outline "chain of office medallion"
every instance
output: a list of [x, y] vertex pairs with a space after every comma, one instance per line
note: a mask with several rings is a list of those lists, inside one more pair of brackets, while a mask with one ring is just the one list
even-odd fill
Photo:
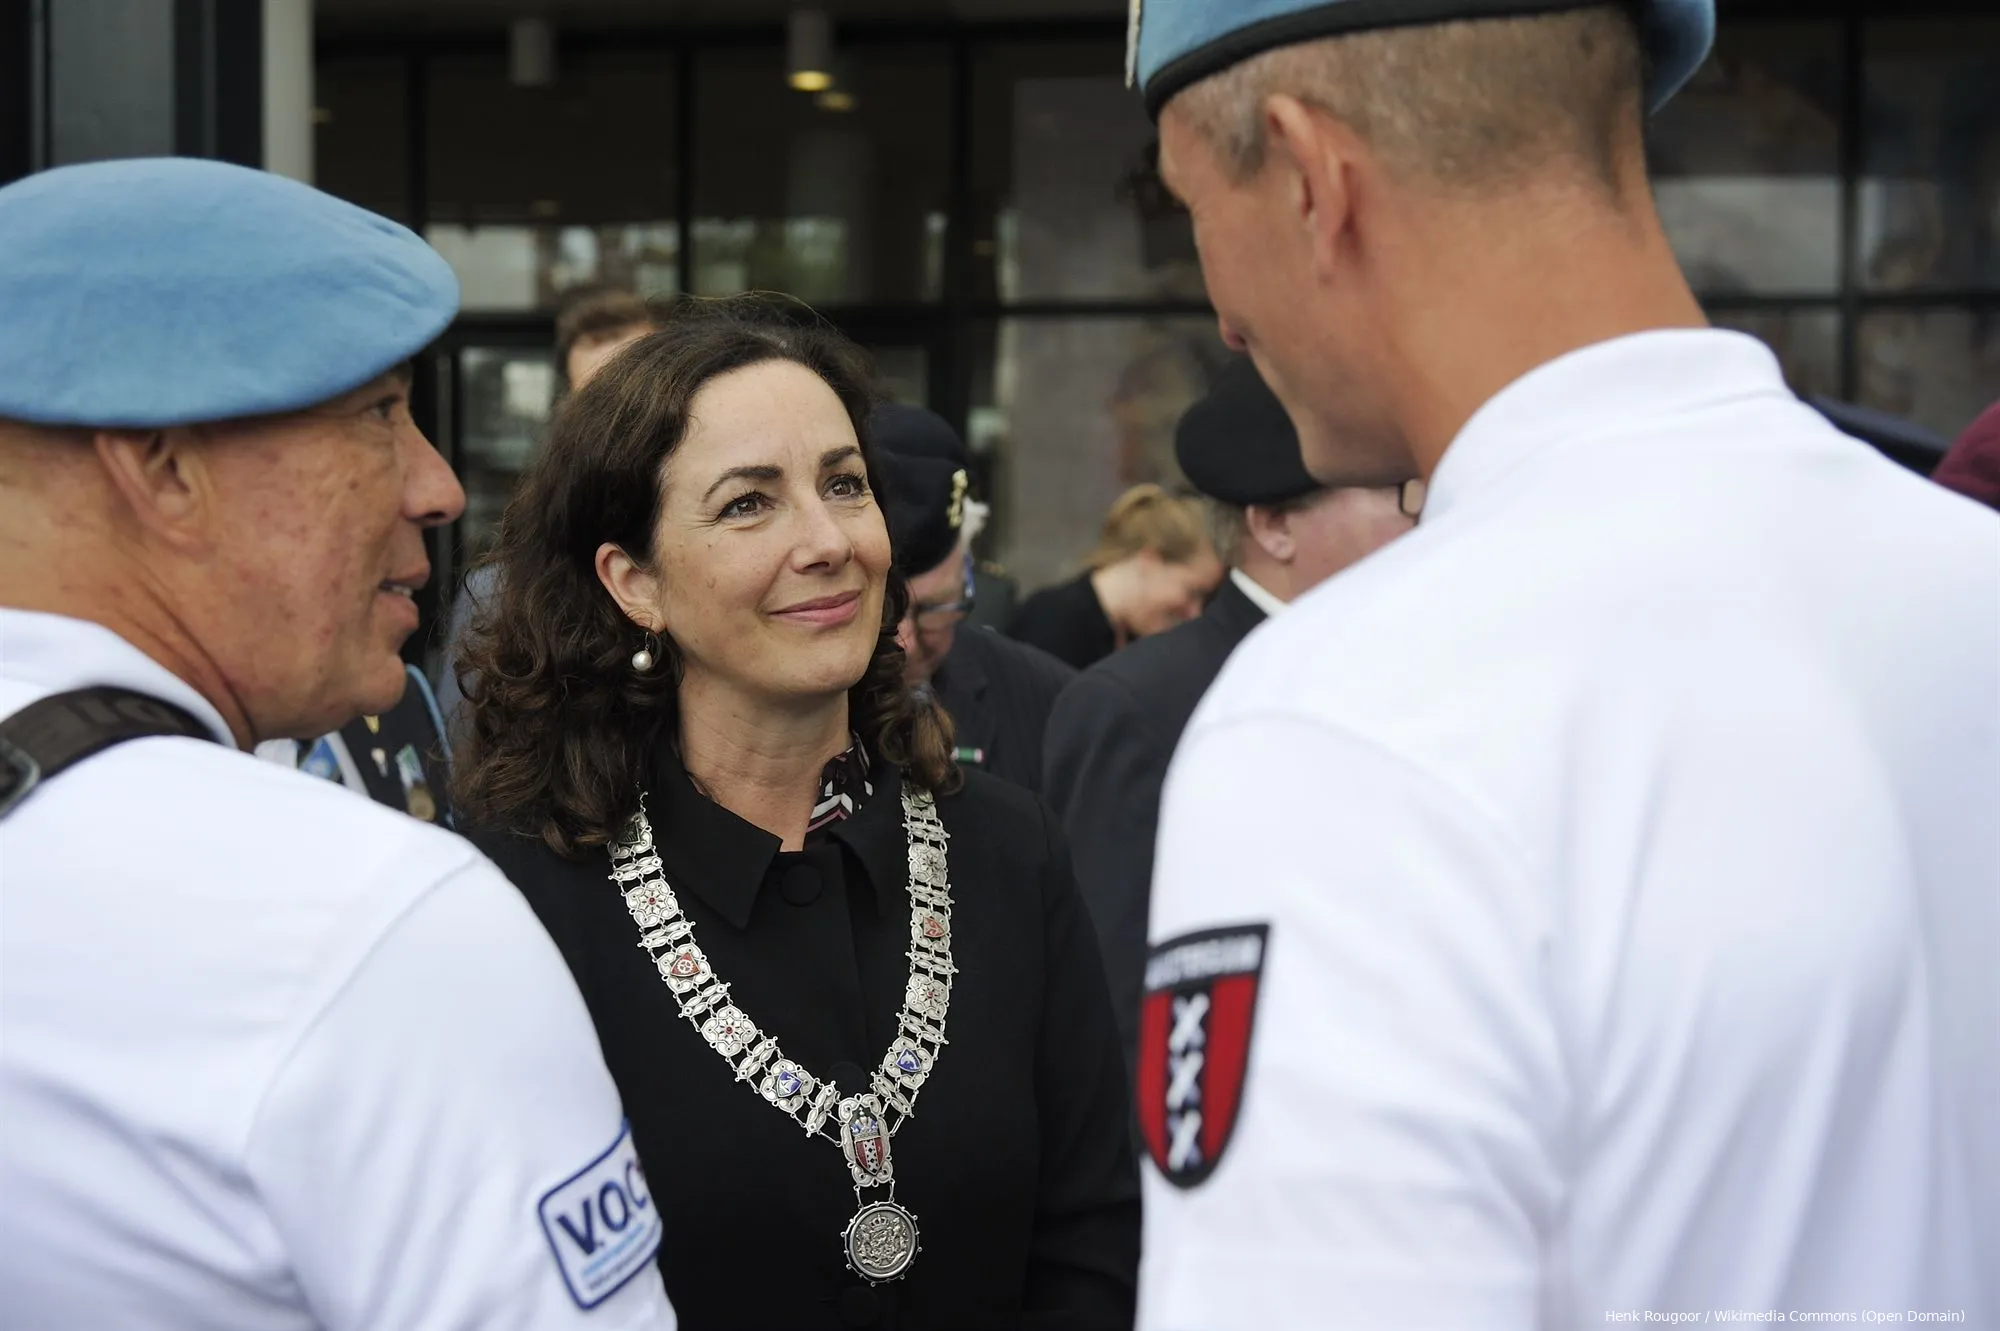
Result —
[[[640, 809], [610, 848], [613, 881], [641, 932], [640, 943], [673, 993], [681, 1014], [746, 1084], [801, 1125], [806, 1133], [842, 1145], [839, 1134], [826, 1126], [842, 1096], [837, 1087], [784, 1058], [778, 1044], [729, 1000], [730, 986], [715, 975], [664, 875], [642, 799]], [[904, 788], [902, 799], [908, 851], [908, 892], [911, 904], [910, 974], [894, 1040], [871, 1076], [870, 1089], [882, 1100], [884, 1128], [891, 1136], [913, 1112], [917, 1095], [941, 1053], [953, 974], [947, 844], [949, 839], [929, 793]]]

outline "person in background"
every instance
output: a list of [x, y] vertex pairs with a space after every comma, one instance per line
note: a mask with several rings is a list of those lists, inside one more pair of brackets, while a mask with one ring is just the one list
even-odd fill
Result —
[[1066, 827], [1082, 895], [1093, 916], [1128, 1061], [1136, 1054], [1158, 810], [1166, 768], [1188, 719], [1231, 653], [1251, 631], [1305, 592], [1409, 530], [1420, 503], [1419, 487], [1324, 487], [1304, 470], [1294, 427], [1247, 357], [1226, 366], [1211, 393], [1183, 414], [1174, 441], [1179, 467], [1208, 500], [1213, 544], [1230, 572], [1199, 617], [1119, 651], [1083, 672], [1059, 697], [1048, 722], [1043, 793]]
[[565, 293], [557, 309], [555, 319], [555, 354], [562, 385], [568, 392], [580, 388], [620, 350], [660, 326], [660, 313], [645, 298], [623, 288], [592, 285], [574, 288]]
[[941, 417], [925, 409], [891, 404], [878, 408], [868, 422], [871, 438], [881, 451], [886, 509], [900, 567], [908, 578], [911, 602], [899, 628], [909, 683], [930, 688], [953, 721], [958, 763], [979, 768], [1035, 792], [1042, 789], [1043, 739], [1050, 709], [1076, 671], [1045, 652], [966, 621], [979, 596], [968, 534], [972, 508], [967, 470], [952, 461], [949, 444], [957, 435]]
[[1932, 473], [1931, 479], [1941, 485], [2000, 511], [2000, 403], [1995, 403], [1979, 416], [1957, 439]]
[[953, 763], [949, 719], [906, 679], [896, 632], [908, 595], [893, 565], [866, 428], [872, 384], [858, 348], [827, 327], [777, 322], [760, 301], [694, 308], [630, 348], [562, 406], [497, 534], [498, 589], [468, 635], [473, 725], [460, 768], [462, 817], [520, 887], [566, 956], [590, 1006], [662, 1205], [681, 1218], [659, 1246], [665, 1282], [686, 1328], [1123, 1328], [1132, 1320], [1139, 1215], [1125, 1076], [1095, 943], [1054, 819], [1028, 791]]
[[[660, 326], [661, 311], [629, 289], [587, 285], [566, 292], [555, 318], [555, 352], [562, 393], [573, 392], [585, 385], [616, 353]], [[435, 695], [442, 728], [442, 749], [448, 753], [464, 721], [464, 686], [458, 677], [459, 645], [477, 605], [489, 597], [495, 576], [491, 568], [475, 568], [465, 579], [443, 625]]]
[[1134, 11], [1136, 73], [1160, 128], [1162, 178], [1187, 205], [1223, 340], [1247, 350], [1297, 426], [1307, 470], [1321, 480], [1427, 481], [1421, 524], [1266, 625], [1232, 656], [1181, 737], [1162, 797], [1137, 1101], [1149, 1157], [1141, 1325], [1148, 1328], [1590, 1327], [1616, 1321], [1859, 1318], [1876, 1309], [2000, 1326], [2000, 819], [2000, 520], [1849, 439], [1790, 391], [1767, 345], [1708, 324], [1678, 265], [1647, 180], [1645, 118], [1703, 63], [1715, 36], [1709, 0], [1557, 5], [1476, 0], [1190, 0]]
[[[393, 707], [406, 685], [399, 649], [418, 624], [412, 596], [428, 575], [423, 535], [463, 510], [459, 483], [409, 417], [406, 364], [453, 319], [459, 289], [447, 263], [406, 228], [280, 176], [210, 161], [158, 157], [60, 168], [0, 188], [0, 725], [0, 1123], [0, 1320], [19, 1327], [212, 1331], [259, 1328], [663, 1331], [675, 1324], [650, 1258], [662, 1231], [587, 1013], [558, 953], [509, 883], [464, 840], [240, 751], [268, 738], [315, 737]], [[175, 721], [140, 731], [101, 731], [105, 716]]]
[[416, 666], [408, 666], [405, 692], [393, 708], [357, 717], [335, 731], [306, 742], [287, 739], [265, 741], [256, 747], [257, 756], [335, 783], [413, 817], [445, 827], [456, 826], [449, 800], [450, 750], [437, 704], [428, 681]]
[[1171, 494], [1156, 484], [1144, 483], [1128, 490], [1113, 503], [1085, 572], [1070, 581], [1036, 592], [1022, 602], [1008, 630], [1009, 635], [1042, 649], [1080, 670], [1139, 638], [1161, 632], [1196, 616], [1221, 579], [1224, 571], [1207, 536], [1200, 502]]
[[[964, 470], [969, 481], [964, 506], [962, 539], [970, 552], [991, 516], [990, 506], [983, 499], [971, 448], [941, 417], [927, 409], [905, 408], [897, 404], [886, 404], [882, 410], [891, 414], [887, 419], [908, 422], [906, 428], [897, 429], [892, 442], [900, 455], [930, 458]], [[1005, 630], [1019, 602], [1019, 584], [1001, 565], [974, 556], [972, 560], [973, 597], [963, 624]], [[892, 413], [905, 410], [918, 411], [918, 415], [895, 417]]]

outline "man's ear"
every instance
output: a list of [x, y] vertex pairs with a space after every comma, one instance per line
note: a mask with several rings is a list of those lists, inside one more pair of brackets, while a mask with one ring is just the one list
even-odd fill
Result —
[[1268, 171], [1274, 169], [1279, 187], [1288, 192], [1287, 202], [1299, 226], [1307, 229], [1315, 275], [1325, 282], [1334, 278], [1340, 250], [1353, 219], [1352, 164], [1362, 144], [1351, 129], [1322, 110], [1288, 94], [1273, 94], [1264, 101], [1263, 116]]
[[216, 516], [216, 492], [211, 468], [195, 433], [186, 427], [151, 431], [97, 431], [92, 435], [93, 450], [112, 486], [142, 529], [172, 545], [183, 548], [199, 547], [210, 538], [208, 523]]
[[630, 621], [647, 632], [665, 633], [668, 627], [659, 621], [657, 606], [658, 576], [642, 566], [617, 544], [607, 542], [600, 545], [593, 563], [599, 580]]
[[1290, 564], [1297, 555], [1297, 541], [1291, 529], [1292, 512], [1259, 505], [1250, 505], [1245, 510], [1245, 524], [1247, 535], [1268, 557], [1281, 564]]

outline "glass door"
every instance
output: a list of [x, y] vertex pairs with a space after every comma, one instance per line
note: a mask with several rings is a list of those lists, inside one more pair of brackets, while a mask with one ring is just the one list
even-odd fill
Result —
[[453, 352], [458, 424], [453, 461], [468, 500], [455, 543], [459, 574], [472, 567], [487, 550], [520, 477], [542, 442], [554, 402], [557, 377], [552, 350], [545, 346], [468, 345]]
[[456, 474], [466, 494], [466, 509], [458, 522], [431, 534], [432, 579], [422, 599], [427, 630], [413, 639], [405, 655], [436, 681], [445, 630], [467, 570], [486, 552], [520, 476], [542, 441], [553, 404], [556, 382], [553, 354], [546, 328], [501, 328], [453, 330], [422, 359], [417, 376], [424, 405], [419, 420]]

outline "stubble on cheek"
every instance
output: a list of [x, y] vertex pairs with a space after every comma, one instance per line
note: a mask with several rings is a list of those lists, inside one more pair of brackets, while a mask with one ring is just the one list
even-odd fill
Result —
[[402, 519], [401, 460], [391, 440], [378, 441], [357, 423], [308, 417], [276, 422], [247, 422], [219, 428], [208, 457], [218, 501], [206, 574], [199, 580], [201, 635], [221, 673], [261, 733], [278, 734], [319, 719], [321, 711], [389, 701], [393, 659], [403, 636], [378, 598]]
[[396, 571], [387, 566], [401, 515], [399, 476], [393, 454], [337, 437], [296, 447], [316, 450], [274, 470], [262, 497], [265, 527], [245, 574], [273, 623], [281, 626], [291, 674], [311, 676], [358, 668], [357, 655], [372, 657], [401, 646], [379, 603], [381, 580]]

